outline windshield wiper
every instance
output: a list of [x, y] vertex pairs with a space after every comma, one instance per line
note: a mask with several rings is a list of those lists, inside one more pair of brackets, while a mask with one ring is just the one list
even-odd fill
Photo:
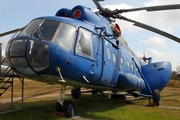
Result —
[[40, 39], [41, 41], [43, 37], [41, 31], [41, 27], [39, 27], [36, 31]]
[[40, 40], [42, 40], [43, 36], [41, 32], [42, 26], [40, 25], [42, 25], [44, 21], [42, 22], [41, 22], [37, 28], [35, 30], [32, 35], [35, 37], [34, 35], [37, 33], [37, 35], [38, 35]]

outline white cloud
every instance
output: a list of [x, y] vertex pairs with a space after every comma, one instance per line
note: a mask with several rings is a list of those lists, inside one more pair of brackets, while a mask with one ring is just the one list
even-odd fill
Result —
[[[170, 28], [170, 25], [180, 26], [180, 22], [179, 24], [180, 19], [178, 15], [180, 12], [180, 10], [176, 10], [178, 9], [174, 10], [168, 10], [153, 12], [152, 12], [151, 16], [152, 14], [151, 19], [152, 17], [154, 18], [149, 20], [153, 20], [152, 21], [157, 23], [155, 24], [161, 27], [169, 32], [171, 32], [167, 30]], [[144, 3], [145, 6], [152, 6], [163, 5], [167, 5], [180, 4], [180, 1], [178, 0], [168, 0], [164, 1], [160, 0], [151, 0], [149, 1]], [[146, 16], [147, 17], [149, 18], [150, 17]]]
[[155, 49], [149, 49], [147, 53], [147, 57], [152, 57], [154, 62], [161, 61], [168, 61], [172, 63], [172, 69], [175, 70], [176, 70], [176, 67], [179, 63], [179, 59], [180, 53], [166, 52], [159, 51]]
[[133, 6], [126, 4], [122, 3], [124, 4], [120, 4], [108, 5], [102, 6], [105, 8], [110, 8], [108, 9], [114, 10], [120, 8], [126, 9], [124, 8], [128, 9], [126, 8], [133, 8]]
[[147, 40], [143, 40], [143, 43], [146, 45], [150, 46], [154, 46], [163, 48], [166, 47], [166, 41], [163, 39], [159, 37], [155, 36], [151, 37]]
[[[155, 11], [151, 12], [143, 11], [130, 12], [124, 13], [122, 15], [130, 19], [141, 22], [165, 31], [172, 34], [175, 32], [173, 28], [174, 27], [180, 26], [180, 17], [178, 15], [180, 12], [180, 10], [166, 10], [164, 11]], [[180, 1], [178, 0], [169, 0], [165, 1], [159, 0], [151, 0], [149, 1], [144, 3], [144, 6], [141, 7], [149, 6], [162, 5], [162, 4], [166, 5], [175, 4], [176, 3], [180, 4]], [[103, 7], [106, 7], [113, 10], [117, 8], [127, 9], [128, 8], [134, 8], [133, 6], [125, 4], [119, 4], [115, 5], [107, 5]], [[132, 24], [127, 24], [130, 22], [124, 22], [122, 19], [121, 21], [117, 21], [118, 23], [119, 25], [120, 23], [121, 28], [125, 28], [129, 29], [128, 31], [132, 32], [138, 30], [134, 28], [133, 29]]]
[[159, 51], [155, 49], [149, 49], [147, 53], [148, 55], [154, 58], [164, 60], [177, 61], [177, 59], [180, 54], [179, 53], [165, 52]]
[[157, 5], [161, 5], [174, 4], [178, 4], [180, 1], [178, 0], [164, 0], [166, 1], [160, 0], [149, 0], [149, 1], [144, 3], [146, 7], [147, 6], [148, 6], [152, 5], [150, 6]]
[[143, 54], [139, 52], [135, 52], [135, 54], [138, 58], [142, 58], [143, 56]]
[[166, 54], [162, 52], [158, 51], [154, 49], [150, 49], [147, 53], [148, 53], [148, 55], [153, 57], [154, 59], [154, 57], [157, 58], [162, 58], [166, 57]]

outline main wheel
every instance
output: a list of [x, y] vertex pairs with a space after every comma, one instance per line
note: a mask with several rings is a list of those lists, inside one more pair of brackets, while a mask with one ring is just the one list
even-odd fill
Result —
[[55, 111], [60, 112], [64, 111], [63, 110], [63, 107], [62, 106], [58, 101], [55, 105]]
[[159, 106], [160, 104], [160, 91], [157, 89], [156, 88], [153, 92], [153, 104], [154, 102], [156, 106]]
[[81, 97], [81, 92], [80, 87], [78, 87], [71, 90], [71, 95], [73, 99], [80, 99]]
[[64, 101], [63, 106], [63, 111], [67, 118], [68, 117], [73, 117], [74, 116], [74, 112], [75, 110], [74, 105], [72, 101], [68, 100], [69, 101]]
[[98, 93], [98, 90], [92, 89], [91, 93], [93, 94], [91, 95], [94, 95]]

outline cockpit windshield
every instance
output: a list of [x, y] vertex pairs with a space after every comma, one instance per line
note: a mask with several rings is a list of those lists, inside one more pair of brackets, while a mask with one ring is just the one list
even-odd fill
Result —
[[73, 26], [65, 23], [61, 23], [59, 27], [58, 26], [57, 35], [53, 41], [53, 42], [57, 44], [63, 48], [67, 50], [70, 50], [71, 49], [73, 44], [76, 31], [76, 28]]
[[23, 29], [18, 36], [32, 36], [39, 39], [48, 40], [52, 40], [53, 37], [60, 23], [61, 22], [53, 20], [45, 19], [36, 19], [32, 21], [31, 20], [30, 24], [29, 24]]
[[57, 44], [63, 48], [67, 50], [70, 50], [72, 47], [74, 40], [76, 32], [76, 28], [73, 26], [69, 24], [64, 23], [59, 21], [47, 19], [36, 19], [32, 21], [19, 33], [18, 37], [19, 36], [31, 36], [36, 38], [40, 40], [46, 40], [51, 41]]

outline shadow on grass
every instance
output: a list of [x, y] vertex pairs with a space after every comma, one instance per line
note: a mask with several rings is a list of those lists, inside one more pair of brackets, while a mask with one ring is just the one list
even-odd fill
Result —
[[99, 94], [97, 95], [83, 95], [83, 98], [78, 100], [73, 100], [75, 104], [76, 115], [80, 116], [84, 116], [98, 119], [109, 119], [107, 118], [102, 118], [104, 112], [105, 114], [107, 111], [111, 111], [115, 109], [120, 108], [128, 104], [134, 104], [134, 102], [132, 101], [126, 101], [119, 99], [112, 99], [109, 97], [105, 97]]
[[[74, 102], [75, 106], [75, 115], [78, 116], [82, 116], [99, 119], [102, 119], [97, 116], [93, 114], [96, 113], [102, 113], [106, 111], [109, 111], [118, 107], [122, 107], [128, 104], [133, 104], [133, 101], [129, 102], [123, 100], [117, 99], [111, 99], [108, 97], [104, 97], [101, 95], [91, 95], [83, 94], [83, 98], [81, 99], [75, 100], [71, 100]], [[56, 98], [51, 98], [45, 99], [47, 98], [42, 98], [40, 99], [30, 100], [26, 100], [24, 104], [24, 109], [16, 112], [3, 115], [0, 116], [0, 119], [11, 120], [15, 120], [19, 119], [26, 120], [36, 120], [34, 119], [42, 120], [46, 119], [47, 120], [54, 120], [63, 119], [61, 118], [56, 117], [52, 114], [55, 108]], [[14, 104], [20, 104], [18, 102]]]
[[[40, 100], [26, 101], [24, 102], [24, 106], [23, 110], [18, 111], [6, 114], [0, 115], [0, 120], [2, 119], [7, 120], [58, 120], [58, 118], [51, 113], [53, 113], [56, 100], [54, 99], [49, 99], [48, 97], [48, 100], [44, 99], [45, 100], [39, 99]], [[17, 106], [22, 103], [13, 103], [16, 104]]]

